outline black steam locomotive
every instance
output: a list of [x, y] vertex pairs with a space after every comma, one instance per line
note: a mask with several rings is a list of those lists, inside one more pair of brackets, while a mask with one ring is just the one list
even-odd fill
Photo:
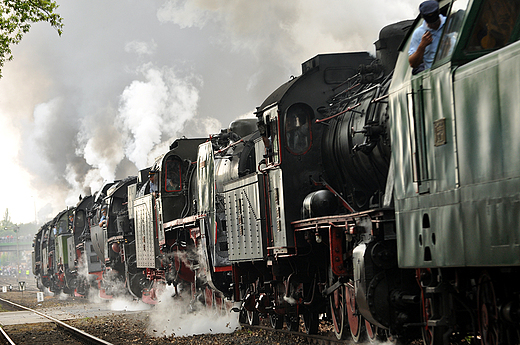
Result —
[[[365, 52], [319, 55], [302, 64], [302, 74], [279, 87], [256, 110], [256, 119], [238, 119], [226, 130], [206, 138], [178, 139], [154, 165], [135, 176], [106, 186], [91, 199], [89, 206], [80, 206], [44, 225], [35, 238], [35, 274], [43, 286], [79, 294], [96, 285], [106, 297], [116, 294], [118, 284], [135, 297], [153, 304], [164, 285], [174, 285], [177, 294], [188, 294], [193, 303], [224, 311], [228, 300], [238, 302], [241, 321], [253, 324], [266, 317], [274, 328], [300, 329], [300, 317], [307, 333], [317, 333], [320, 318], [331, 320], [337, 339], [405, 341], [422, 337], [426, 345], [470, 341], [486, 344], [511, 344], [520, 342], [520, 290], [517, 283], [520, 263], [520, 210], [519, 115], [520, 45], [520, 2], [503, 0], [441, 1], [441, 13], [447, 18], [433, 67], [412, 76], [407, 54], [412, 30], [423, 23], [421, 18], [384, 27], [376, 44], [376, 58]], [[87, 269], [96, 279], [90, 280], [78, 273], [93, 247], [100, 260], [100, 267]], [[77, 255], [66, 258], [58, 252], [69, 237]], [[106, 213], [106, 224], [101, 222], [103, 209]]]

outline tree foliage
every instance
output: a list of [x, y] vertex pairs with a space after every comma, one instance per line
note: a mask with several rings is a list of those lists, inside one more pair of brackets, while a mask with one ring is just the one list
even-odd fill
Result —
[[1, 229], [3, 229], [6, 227], [10, 227], [14, 224], [11, 221], [11, 219], [9, 213], [8, 208], [6, 208], [5, 211], [3, 219], [0, 222]]
[[58, 7], [55, 1], [49, 0], [0, 0], [0, 79], [2, 76], [1, 71], [5, 62], [13, 59], [11, 48], [14, 44], [18, 44], [22, 39], [24, 34], [28, 32], [33, 23], [42, 22], [48, 22], [52, 27], [56, 29], [57, 33], [61, 36], [63, 27], [62, 18], [56, 11]]

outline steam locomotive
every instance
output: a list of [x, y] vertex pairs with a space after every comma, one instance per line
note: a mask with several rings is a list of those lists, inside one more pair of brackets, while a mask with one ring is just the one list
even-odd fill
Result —
[[[433, 67], [412, 76], [407, 54], [412, 31], [423, 22], [421, 18], [389, 25], [381, 31], [374, 58], [366, 52], [318, 55], [302, 64], [302, 74], [277, 88], [255, 111], [256, 118], [233, 121], [229, 129], [205, 138], [177, 139], [152, 166], [127, 179], [107, 185], [94, 196], [44, 225], [35, 237], [34, 272], [40, 284], [53, 290], [82, 293], [94, 285], [106, 298], [116, 294], [118, 283], [134, 296], [152, 304], [165, 285], [173, 285], [177, 295], [188, 294], [194, 308], [199, 304], [224, 312], [227, 300], [238, 301], [241, 321], [256, 324], [265, 317], [273, 327], [299, 330], [302, 317], [305, 333], [317, 333], [320, 317], [331, 321], [337, 338], [374, 341], [384, 339], [403, 342], [422, 336], [424, 344], [446, 344], [471, 340], [485, 344], [510, 344], [520, 342], [520, 290], [519, 286], [520, 210], [519, 115], [520, 81], [520, 0], [456, 0], [440, 2], [441, 13], [447, 17]], [[77, 273], [86, 261], [91, 279]], [[107, 225], [100, 225], [103, 209], [107, 212]], [[93, 265], [92, 248], [98, 256], [99, 266]]]

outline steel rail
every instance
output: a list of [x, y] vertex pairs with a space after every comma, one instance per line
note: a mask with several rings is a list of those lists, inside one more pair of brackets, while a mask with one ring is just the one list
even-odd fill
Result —
[[15, 341], [14, 343], [13, 341], [5, 331], [3, 328], [3, 327], [0, 326], [0, 331], [3, 337], [2, 339], [5, 339], [9, 345], [16, 345]]
[[41, 316], [53, 322], [66, 331], [70, 333], [75, 337], [87, 343], [92, 344], [99, 345], [97, 344], [106, 345], [113, 345], [113, 344], [104, 340], [87, 333], [53, 317], [50, 316], [35, 310], [15, 303], [5, 299], [0, 298], [0, 301], [11, 305], [21, 309], [26, 310]]

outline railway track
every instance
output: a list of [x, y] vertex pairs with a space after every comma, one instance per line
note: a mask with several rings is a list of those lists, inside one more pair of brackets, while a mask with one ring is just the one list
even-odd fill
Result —
[[[17, 309], [31, 312], [45, 318], [49, 320], [56, 325], [61, 329], [69, 334], [74, 338], [80, 341], [80, 342], [95, 345], [113, 345], [111, 343], [87, 333], [53, 317], [38, 311], [18, 304], [2, 298], [0, 298], [0, 302], [8, 305]], [[0, 327], [0, 333], [2, 334], [2, 338], [9, 344], [16, 344], [9, 336], [4, 329]]]
[[274, 332], [288, 335], [297, 336], [307, 340], [306, 343], [310, 344], [325, 345], [345, 345], [350, 344], [349, 340], [338, 340], [335, 336], [317, 335], [311, 335], [299, 332], [292, 331], [285, 329], [277, 329], [267, 326], [258, 325], [256, 326], [252, 326], [248, 324], [241, 324], [242, 327], [246, 329], [257, 330], [263, 330], [269, 332]]

